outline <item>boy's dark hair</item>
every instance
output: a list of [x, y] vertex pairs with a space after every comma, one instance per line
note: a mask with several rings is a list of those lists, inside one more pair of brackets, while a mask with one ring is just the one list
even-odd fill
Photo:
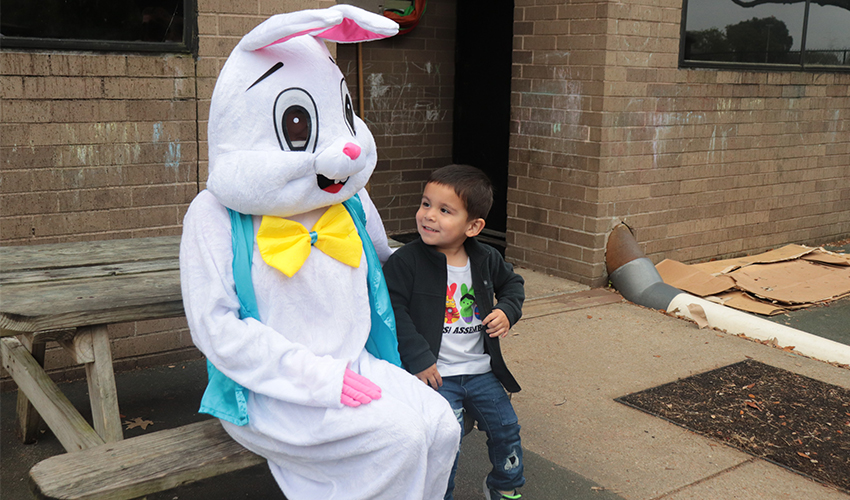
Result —
[[467, 165], [451, 164], [433, 171], [429, 178], [427, 183], [435, 183], [453, 188], [458, 196], [464, 203], [469, 216], [469, 220], [480, 218], [485, 219], [488, 215], [493, 202], [493, 188], [489, 177], [480, 169]]

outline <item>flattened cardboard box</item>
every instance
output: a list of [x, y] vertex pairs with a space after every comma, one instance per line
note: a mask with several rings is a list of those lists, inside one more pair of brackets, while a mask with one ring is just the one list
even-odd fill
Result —
[[850, 295], [850, 256], [829, 252], [821, 248], [815, 248], [798, 245], [787, 246], [758, 255], [690, 265], [670, 260], [661, 261], [656, 267], [665, 283], [708, 300], [742, 310], [764, 315], [773, 315]]

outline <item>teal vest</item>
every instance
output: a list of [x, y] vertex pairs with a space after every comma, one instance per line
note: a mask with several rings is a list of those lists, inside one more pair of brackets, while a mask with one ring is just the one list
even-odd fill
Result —
[[[371, 330], [365, 346], [366, 350], [376, 357], [401, 367], [397, 340], [394, 314], [379, 259], [365, 226], [366, 216], [358, 195], [342, 203], [353, 219], [361, 239], [368, 268], [367, 279], [371, 313]], [[233, 249], [233, 272], [236, 291], [240, 306], [240, 318], [244, 319], [250, 317], [260, 321], [251, 275], [254, 235], [252, 216], [228, 209], [231, 218]], [[226, 376], [208, 361], [208, 385], [203, 396], [199, 411], [241, 426], [248, 424], [247, 399], [249, 391]]]

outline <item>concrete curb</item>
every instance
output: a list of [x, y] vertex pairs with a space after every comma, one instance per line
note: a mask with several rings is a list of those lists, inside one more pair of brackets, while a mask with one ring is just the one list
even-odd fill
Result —
[[614, 228], [609, 238], [606, 257], [609, 275], [613, 285], [627, 300], [643, 306], [667, 311], [675, 315], [695, 321], [701, 328], [708, 326], [731, 334], [742, 335], [764, 341], [774, 341], [781, 346], [792, 347], [801, 354], [824, 361], [850, 365], [850, 346], [769, 321], [747, 313], [696, 297], [664, 283], [654, 266], [638, 247], [628, 227], [622, 224]]
[[701, 326], [706, 322], [708, 327], [716, 328], [736, 335], [740, 334], [760, 340], [769, 341], [774, 340], [780, 346], [788, 347], [793, 346], [794, 351], [819, 360], [850, 365], [850, 346], [846, 345], [805, 332], [769, 321], [683, 292], [675, 296], [668, 305], [667, 311], [675, 315], [691, 319]]

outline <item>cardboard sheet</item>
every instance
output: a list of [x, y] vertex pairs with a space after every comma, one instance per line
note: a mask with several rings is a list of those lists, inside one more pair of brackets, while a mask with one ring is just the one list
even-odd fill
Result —
[[706, 300], [737, 309], [767, 316], [779, 315], [787, 309], [769, 302], [758, 300], [739, 290], [735, 291], [725, 292], [714, 296], [706, 297]]
[[693, 265], [695, 267], [712, 275], [727, 274], [735, 270], [752, 264], [761, 263], [771, 263], [797, 259], [803, 256], [811, 253], [818, 249], [799, 245], [786, 245], [786, 246], [757, 255], [702, 263]]
[[850, 266], [850, 256], [842, 254], [838, 254], [820, 249], [816, 249], [812, 253], [802, 256], [804, 260], [826, 264], [841, 266]]
[[666, 259], [655, 266], [665, 283], [698, 296], [703, 297], [720, 293], [735, 287], [735, 282], [730, 276], [722, 276], [716, 277], [699, 269], [694, 266], [690, 266], [673, 260]]
[[737, 270], [730, 274], [740, 288], [760, 297], [788, 304], [814, 303], [830, 300], [850, 293], [850, 267], [824, 265], [799, 259], [793, 261], [751, 265]]
[[771, 316], [789, 310], [802, 308], [850, 295], [850, 256], [826, 251], [821, 248], [815, 248], [798, 245], [788, 245], [781, 248], [757, 255], [698, 264], [688, 265], [667, 259], [655, 266], [663, 280], [670, 285], [708, 300], [741, 310]]

